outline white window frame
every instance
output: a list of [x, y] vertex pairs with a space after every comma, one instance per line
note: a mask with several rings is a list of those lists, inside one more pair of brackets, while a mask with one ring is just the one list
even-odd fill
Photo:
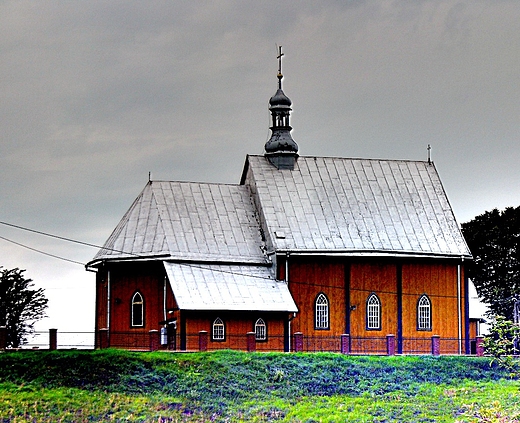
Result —
[[432, 331], [432, 307], [430, 298], [426, 294], [422, 294], [417, 303], [417, 331]]
[[371, 293], [368, 297], [366, 303], [366, 330], [381, 330], [381, 301], [376, 293]]
[[223, 320], [219, 317], [218, 317], [213, 321], [212, 328], [212, 340], [215, 341], [224, 341], [225, 339], [225, 325]]
[[[142, 294], [137, 290], [132, 297], [131, 304], [131, 327], [144, 327], [144, 298]], [[138, 306], [140, 311], [136, 315], [136, 306]], [[140, 323], [136, 323], [137, 318], [139, 318]]]
[[329, 300], [324, 293], [319, 293], [316, 298], [315, 303], [315, 329], [320, 330], [326, 330], [330, 328], [330, 305]]
[[266, 323], [262, 318], [258, 318], [255, 323], [255, 337], [256, 341], [266, 341], [267, 339], [267, 327]]

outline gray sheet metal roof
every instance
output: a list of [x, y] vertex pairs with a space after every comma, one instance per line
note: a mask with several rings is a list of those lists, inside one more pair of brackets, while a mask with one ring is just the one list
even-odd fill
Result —
[[178, 306], [182, 310], [223, 310], [246, 311], [269, 311], [292, 312], [298, 311], [293, 299], [285, 282], [275, 280], [272, 267], [244, 265], [215, 265], [193, 264], [189, 265], [164, 261], [164, 265]]
[[248, 188], [244, 186], [187, 182], [174, 182], [154, 181], [147, 184], [91, 263], [106, 259], [135, 259], [162, 255], [184, 260], [247, 263], [266, 263], [265, 247], [261, 235], [256, 212], [251, 200]]
[[376, 160], [317, 157], [299, 157], [294, 170], [278, 170], [262, 156], [248, 156], [243, 182], [250, 186], [258, 208], [270, 248], [280, 251], [372, 254], [376, 253], [470, 257], [470, 253], [457, 223], [435, 167], [431, 163], [420, 161]]

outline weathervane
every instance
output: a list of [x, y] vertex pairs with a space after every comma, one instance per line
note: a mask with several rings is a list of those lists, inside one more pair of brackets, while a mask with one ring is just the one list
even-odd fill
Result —
[[278, 46], [278, 54], [277, 58], [279, 63], [278, 71], [278, 75], [277, 75], [279, 82], [279, 89], [282, 89], [282, 85], [281, 82], [283, 77], [282, 70], [282, 56], [284, 55], [282, 52], [282, 46]]

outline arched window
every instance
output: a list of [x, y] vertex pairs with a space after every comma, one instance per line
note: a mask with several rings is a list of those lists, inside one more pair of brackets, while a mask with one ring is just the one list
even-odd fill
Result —
[[431, 306], [431, 302], [429, 298], [425, 293], [419, 299], [417, 303], [417, 330], [422, 331], [432, 331]]
[[131, 327], [144, 327], [144, 301], [143, 297], [140, 292], [135, 292], [132, 298], [131, 303]]
[[329, 329], [329, 314], [330, 312], [329, 301], [324, 293], [320, 293], [316, 298], [315, 303], [315, 329]]
[[369, 295], [366, 304], [366, 326], [367, 330], [381, 330], [381, 302], [378, 296], [374, 293]]
[[266, 341], [267, 339], [267, 326], [265, 322], [262, 318], [258, 318], [255, 323], [255, 327], [254, 328], [256, 341]]
[[225, 326], [223, 320], [219, 317], [217, 317], [214, 321], [212, 327], [212, 340], [215, 341], [224, 341], [225, 339]]

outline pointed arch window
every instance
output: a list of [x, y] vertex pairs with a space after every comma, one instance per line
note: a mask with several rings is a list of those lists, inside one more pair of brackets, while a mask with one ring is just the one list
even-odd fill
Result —
[[223, 320], [219, 317], [218, 317], [213, 321], [212, 330], [212, 340], [215, 341], [224, 341], [225, 339], [225, 325]]
[[417, 330], [422, 331], [432, 331], [431, 305], [431, 301], [427, 295], [423, 294], [419, 299], [417, 303]]
[[132, 297], [131, 304], [131, 327], [144, 327], [144, 298], [140, 292], [135, 292]]
[[267, 326], [265, 322], [262, 318], [258, 318], [255, 323], [255, 329], [254, 327], [256, 341], [266, 341], [267, 339]]
[[327, 297], [324, 293], [320, 293], [316, 298], [315, 303], [315, 329], [326, 330], [330, 328], [329, 319], [330, 321], [330, 308], [329, 301]]
[[381, 302], [378, 296], [374, 293], [369, 295], [366, 304], [366, 326], [367, 330], [381, 330]]

